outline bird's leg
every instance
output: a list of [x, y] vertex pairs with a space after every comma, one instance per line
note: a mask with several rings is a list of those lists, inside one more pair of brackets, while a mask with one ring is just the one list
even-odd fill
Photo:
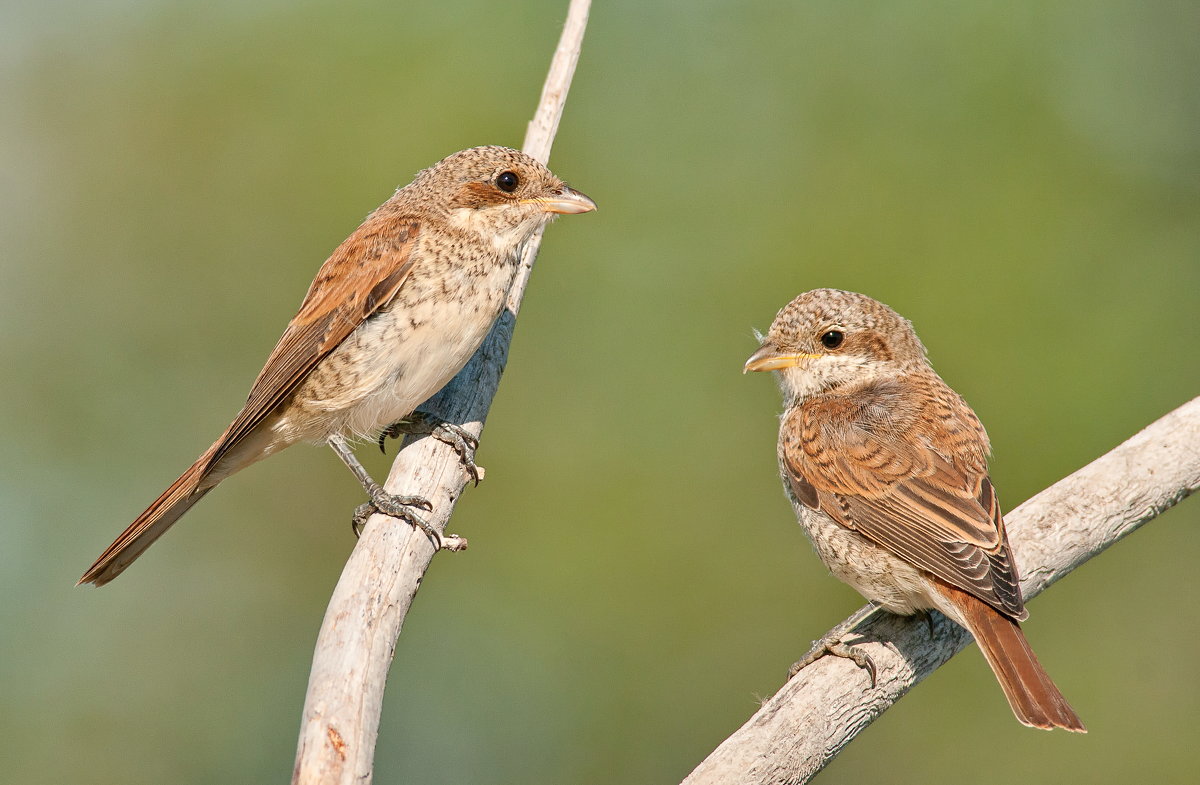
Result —
[[432, 510], [432, 504], [424, 497], [396, 495], [387, 492], [373, 480], [355, 456], [344, 436], [338, 434], [330, 437], [327, 442], [359, 481], [370, 497], [370, 501], [358, 507], [352, 520], [352, 527], [357, 537], [368, 517], [376, 511], [405, 521], [422, 530], [432, 538], [439, 549], [446, 546], [441, 534], [410, 508], [415, 507], [428, 511]]
[[861, 668], [867, 671], [870, 679], [870, 686], [874, 688], [876, 680], [876, 667], [869, 656], [844, 642], [842, 637], [881, 608], [873, 602], [870, 602], [827, 634], [815, 642], [809, 652], [789, 668], [788, 680], [792, 678], [801, 670], [827, 654], [852, 660]]
[[383, 429], [378, 440], [379, 449], [386, 454], [385, 443], [388, 438], [398, 438], [404, 435], [427, 434], [451, 446], [459, 453], [464, 469], [476, 486], [484, 478], [485, 470], [475, 463], [475, 452], [478, 447], [478, 439], [460, 426], [444, 420], [428, 412], [416, 411], [407, 418]]

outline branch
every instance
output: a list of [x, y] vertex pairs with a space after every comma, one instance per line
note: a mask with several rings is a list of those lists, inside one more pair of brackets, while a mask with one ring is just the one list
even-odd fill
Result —
[[[867, 726], [909, 690], [973, 640], [968, 632], [938, 615], [932, 636], [924, 620], [879, 612], [855, 630], [879, 671], [873, 690], [858, 667], [845, 659], [826, 656], [799, 673], [685, 779], [684, 785], [791, 784], [808, 782]], [[1030, 598], [1200, 488], [1200, 398], [1196, 398], [1155, 422], [1118, 447], [1017, 507], [1006, 516], [1006, 527], [1019, 564], [1024, 596]]]
[[[331, 599], [316, 645], [303, 716], [292, 783], [358, 783], [370, 783], [385, 681], [404, 619], [436, 548], [424, 533], [381, 516], [372, 516], [349, 559]], [[441, 392], [421, 407], [479, 436], [503, 371], [515, 320], [541, 239], [540, 232], [524, 247], [520, 270], [508, 296], [506, 308], [471, 361]], [[434, 506], [426, 520], [443, 532], [467, 480], [456, 450], [432, 438], [410, 439], [400, 449], [384, 488], [391, 493], [425, 496]], [[546, 164], [581, 47], [590, 0], [571, 0], [566, 23], [533, 121], [528, 128], [523, 150]]]

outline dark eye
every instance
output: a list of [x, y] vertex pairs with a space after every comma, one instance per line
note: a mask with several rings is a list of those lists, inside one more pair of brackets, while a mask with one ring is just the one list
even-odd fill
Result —
[[499, 174], [496, 178], [495, 182], [497, 187], [501, 190], [507, 193], [511, 193], [516, 190], [520, 182], [518, 175], [511, 171], [506, 171]]
[[825, 332], [821, 335], [820, 340], [823, 346], [828, 349], [836, 349], [843, 344], [845, 337], [843, 331], [832, 329]]

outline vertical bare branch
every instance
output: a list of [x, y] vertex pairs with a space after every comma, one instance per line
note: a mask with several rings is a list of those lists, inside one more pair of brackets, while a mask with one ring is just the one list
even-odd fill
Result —
[[[965, 630], [939, 616], [932, 637], [923, 619], [903, 618], [880, 612], [856, 629], [879, 671], [874, 689], [860, 670], [847, 660], [827, 656], [804, 670], [767, 701], [750, 720], [725, 741], [684, 780], [684, 785], [789, 785], [808, 782], [854, 738], [905, 693], [973, 640]], [[1021, 573], [1023, 594], [1030, 599], [1086, 561], [1200, 488], [1200, 397], [1166, 415], [1108, 453], [1025, 502], [1006, 516], [1006, 525]], [[995, 699], [1003, 705], [998, 689]]]
[[[423, 533], [380, 516], [372, 517], [347, 563], [330, 602], [315, 649], [292, 781], [305, 784], [370, 783], [385, 682], [403, 621], [435, 551], [430, 539]], [[512, 331], [541, 237], [540, 231], [524, 249], [521, 268], [509, 296], [507, 307], [472, 360], [444, 390], [422, 407], [479, 435], [504, 368]], [[428, 438], [404, 443], [384, 487], [391, 493], [421, 495], [435, 506], [427, 520], [443, 531], [466, 482], [458, 454], [444, 443]], [[589, 0], [572, 0], [564, 30], [524, 145], [525, 152], [543, 162], [547, 162], [581, 46], [590, 4]]]

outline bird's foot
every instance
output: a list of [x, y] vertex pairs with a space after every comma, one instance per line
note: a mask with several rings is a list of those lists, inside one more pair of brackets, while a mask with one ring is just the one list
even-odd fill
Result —
[[360, 536], [367, 521], [373, 514], [378, 513], [402, 520], [423, 531], [432, 539], [439, 550], [459, 551], [466, 550], [468, 543], [467, 539], [455, 534], [443, 534], [431, 525], [413, 510], [414, 507], [428, 512], [432, 510], [431, 504], [425, 497], [389, 494], [380, 487], [375, 485], [371, 500], [357, 507], [354, 513], [351, 524], [356, 537]]
[[485, 470], [475, 462], [475, 453], [478, 447], [478, 439], [460, 426], [449, 422], [427, 412], [417, 411], [404, 420], [393, 424], [382, 430], [378, 442], [381, 452], [386, 453], [385, 445], [388, 438], [398, 438], [405, 435], [426, 434], [453, 447], [460, 456], [465, 471], [476, 486], [485, 477]]
[[871, 688], [875, 687], [877, 671], [873, 660], [864, 652], [845, 643], [843, 639], [852, 629], [881, 609], [872, 601], [814, 643], [809, 651], [789, 668], [788, 679], [792, 678], [801, 670], [827, 654], [852, 660], [856, 664], [868, 673]]
[[390, 494], [377, 484], [373, 484], [368, 490], [372, 499], [356, 508], [352, 521], [352, 528], [356, 536], [360, 536], [367, 519], [373, 514], [378, 513], [402, 520], [423, 531], [433, 539], [440, 549], [443, 545], [441, 533], [434, 528], [422, 517], [415, 512], [413, 508], [428, 512], [432, 511], [432, 505], [425, 497]]
[[872, 659], [866, 654], [842, 641], [840, 633], [825, 636], [814, 643], [808, 653], [789, 668], [788, 679], [792, 678], [801, 670], [827, 654], [852, 660], [856, 664], [867, 672], [870, 680], [870, 686], [874, 688], [876, 681], [876, 668]]
[[352, 521], [352, 527], [356, 536], [360, 535], [368, 518], [377, 512], [406, 522], [424, 531], [440, 545], [441, 534], [412, 509], [416, 508], [428, 512], [432, 511], [432, 505], [425, 497], [390, 494], [375, 483], [369, 490], [371, 499], [356, 508]]
[[433, 539], [438, 549], [463, 550], [468, 546], [466, 540], [455, 535], [444, 535], [415, 512], [413, 508], [430, 512], [433, 508], [428, 499], [420, 496], [397, 495], [389, 493], [373, 480], [354, 455], [345, 437], [339, 433], [328, 438], [328, 444], [351, 471], [367, 493], [370, 501], [356, 508], [352, 521], [352, 529], [358, 538], [368, 518], [376, 512], [405, 521], [424, 532]]

